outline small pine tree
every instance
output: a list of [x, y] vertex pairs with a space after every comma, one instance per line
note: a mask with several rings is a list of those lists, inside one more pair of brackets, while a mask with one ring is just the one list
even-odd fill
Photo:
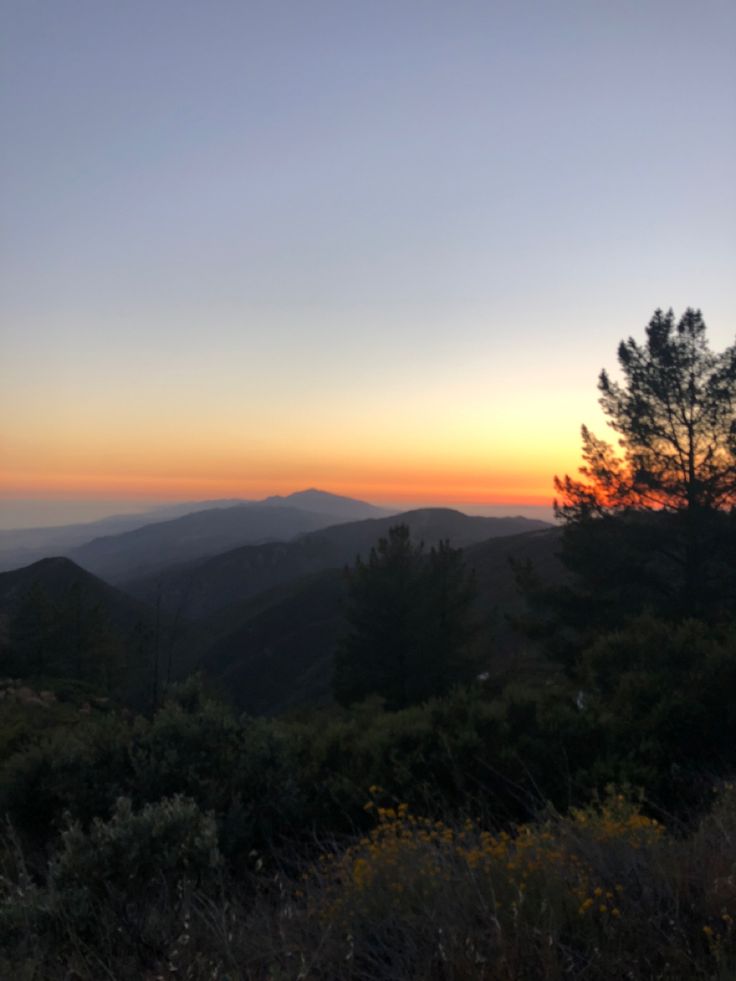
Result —
[[473, 578], [464, 568], [461, 552], [443, 542], [427, 554], [422, 543], [413, 543], [407, 525], [397, 525], [371, 549], [367, 563], [358, 559], [354, 568], [348, 571], [347, 631], [339, 645], [335, 665], [334, 689], [337, 700], [346, 705], [374, 693], [383, 696], [389, 709], [397, 709], [447, 691], [452, 682], [464, 679], [472, 669], [470, 645], [474, 631], [470, 621], [470, 609], [475, 593]]
[[477, 627], [469, 614], [477, 591], [474, 573], [466, 570], [461, 550], [450, 547], [449, 541], [442, 541], [431, 549], [420, 573], [416, 622], [416, 639], [415, 656], [410, 676], [411, 701], [419, 701], [430, 696], [447, 692], [453, 683], [472, 676], [477, 666], [472, 643]]

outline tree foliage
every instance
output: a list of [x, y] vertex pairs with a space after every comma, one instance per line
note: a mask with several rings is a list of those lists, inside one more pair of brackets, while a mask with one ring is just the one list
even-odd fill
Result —
[[632, 338], [622, 342], [617, 352], [622, 381], [613, 380], [604, 369], [599, 377], [600, 404], [619, 439], [617, 449], [582, 426], [584, 461], [579, 478], [555, 478], [557, 516], [565, 521], [564, 556], [567, 566], [585, 578], [591, 608], [612, 597], [611, 614], [650, 608], [667, 615], [699, 615], [716, 610], [731, 610], [736, 592], [734, 577], [736, 480], [736, 345], [716, 354], [709, 349], [702, 313], [689, 308], [677, 323], [672, 312], [657, 310], [648, 325], [643, 346]]
[[470, 609], [474, 596], [474, 577], [465, 570], [460, 551], [443, 542], [426, 553], [423, 545], [412, 542], [407, 525], [395, 526], [372, 548], [367, 563], [359, 560], [348, 574], [348, 629], [337, 651], [334, 688], [337, 699], [346, 705], [372, 694], [383, 696], [389, 708], [400, 708], [446, 691], [453, 682], [466, 678], [472, 669], [471, 642], [474, 630], [470, 617]]
[[700, 311], [688, 309], [676, 325], [673, 312], [656, 311], [646, 330], [646, 343], [640, 346], [632, 337], [620, 344], [617, 355], [624, 382], [613, 381], [604, 369], [599, 376], [600, 403], [618, 437], [622, 454], [582, 426], [584, 466], [580, 469], [585, 481], [556, 478], [555, 485], [561, 497], [557, 512], [565, 519], [637, 509], [677, 511], [701, 509], [728, 509], [736, 505], [736, 344], [715, 355], [708, 347], [705, 324]]

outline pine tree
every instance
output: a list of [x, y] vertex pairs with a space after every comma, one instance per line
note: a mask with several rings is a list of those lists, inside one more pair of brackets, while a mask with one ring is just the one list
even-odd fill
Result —
[[430, 550], [420, 576], [416, 634], [416, 654], [411, 673], [410, 688], [413, 702], [448, 691], [453, 683], [471, 677], [478, 670], [472, 642], [478, 629], [470, 614], [476, 591], [475, 575], [465, 569], [462, 551], [451, 547], [447, 541], [441, 541]]
[[716, 354], [709, 349], [702, 313], [689, 308], [676, 324], [673, 312], [656, 311], [646, 330], [646, 344], [640, 345], [632, 337], [620, 344], [617, 355], [623, 381], [613, 381], [604, 369], [597, 380], [601, 405], [618, 437], [618, 450], [582, 427], [584, 465], [580, 469], [581, 479], [555, 478], [557, 515], [565, 522], [563, 560], [586, 582], [589, 606], [600, 611], [607, 606], [610, 619], [626, 611], [647, 608], [670, 615], [699, 615], [732, 606], [736, 592], [734, 577], [734, 506], [736, 502], [736, 345]]
[[348, 704], [372, 694], [383, 696], [389, 708], [397, 709], [446, 691], [454, 681], [463, 680], [472, 670], [470, 609], [474, 596], [474, 582], [463, 566], [461, 553], [445, 542], [426, 553], [422, 544], [413, 544], [406, 524], [389, 529], [388, 536], [371, 549], [367, 562], [358, 559], [354, 568], [348, 571], [347, 629], [336, 654], [334, 689], [338, 701]]
[[736, 344], [717, 355], [708, 348], [705, 325], [700, 311], [688, 309], [676, 325], [672, 310], [665, 314], [658, 309], [648, 325], [646, 345], [640, 346], [632, 337], [620, 344], [617, 355], [624, 383], [613, 382], [604, 369], [599, 376], [600, 403], [613, 430], [619, 434], [620, 453], [582, 427], [584, 466], [580, 470], [586, 480], [554, 479], [562, 498], [557, 513], [567, 520], [634, 509], [674, 511], [725, 510], [736, 505]]

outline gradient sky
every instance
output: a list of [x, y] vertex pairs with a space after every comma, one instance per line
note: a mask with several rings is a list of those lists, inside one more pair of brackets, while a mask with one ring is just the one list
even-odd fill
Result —
[[736, 322], [736, 5], [730, 0], [548, 0], [501, 2], [234, 0], [5, 0], [0, 6], [0, 317], [0, 499], [17, 500], [120, 503], [285, 492], [312, 485], [377, 501], [545, 503], [552, 498], [551, 476], [577, 466], [581, 421], [603, 430], [594, 384], [600, 367], [614, 368], [618, 340], [642, 332], [655, 307], [701, 306], [716, 349], [733, 341]]

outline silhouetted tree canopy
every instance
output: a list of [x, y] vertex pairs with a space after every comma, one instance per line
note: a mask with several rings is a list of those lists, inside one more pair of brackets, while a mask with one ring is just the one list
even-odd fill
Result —
[[600, 403], [619, 440], [616, 448], [582, 427], [584, 461], [579, 478], [555, 478], [557, 516], [564, 521], [562, 560], [576, 576], [575, 585], [556, 593], [556, 614], [568, 626], [567, 645], [592, 628], [615, 629], [629, 616], [648, 610], [670, 618], [689, 616], [732, 617], [736, 598], [736, 404], [736, 345], [716, 355], [708, 346], [702, 313], [689, 308], [677, 323], [672, 312], [656, 311], [646, 330], [646, 342], [641, 345], [631, 338], [621, 343], [617, 352], [622, 380], [614, 381], [604, 369], [599, 376]]
[[554, 478], [561, 499], [556, 504], [558, 515], [567, 521], [636, 509], [675, 511], [703, 509], [730, 509], [736, 502], [736, 345], [716, 355], [708, 348], [705, 325], [700, 311], [688, 309], [676, 325], [673, 312], [656, 311], [646, 330], [647, 340], [642, 347], [632, 338], [620, 343], [617, 355], [624, 382], [613, 381], [604, 369], [599, 376], [600, 403], [612, 427], [619, 435], [620, 452], [582, 427], [584, 466], [579, 470], [584, 480]]
[[475, 592], [474, 578], [465, 568], [460, 551], [443, 542], [426, 553], [422, 544], [413, 543], [407, 525], [390, 528], [387, 538], [382, 538], [371, 551], [367, 562], [358, 560], [354, 569], [348, 571], [347, 631], [339, 646], [336, 657], [334, 688], [337, 700], [347, 705], [374, 693], [384, 697], [389, 708], [400, 708], [447, 691], [454, 682], [467, 679], [473, 672], [471, 642], [474, 630], [469, 613]]

